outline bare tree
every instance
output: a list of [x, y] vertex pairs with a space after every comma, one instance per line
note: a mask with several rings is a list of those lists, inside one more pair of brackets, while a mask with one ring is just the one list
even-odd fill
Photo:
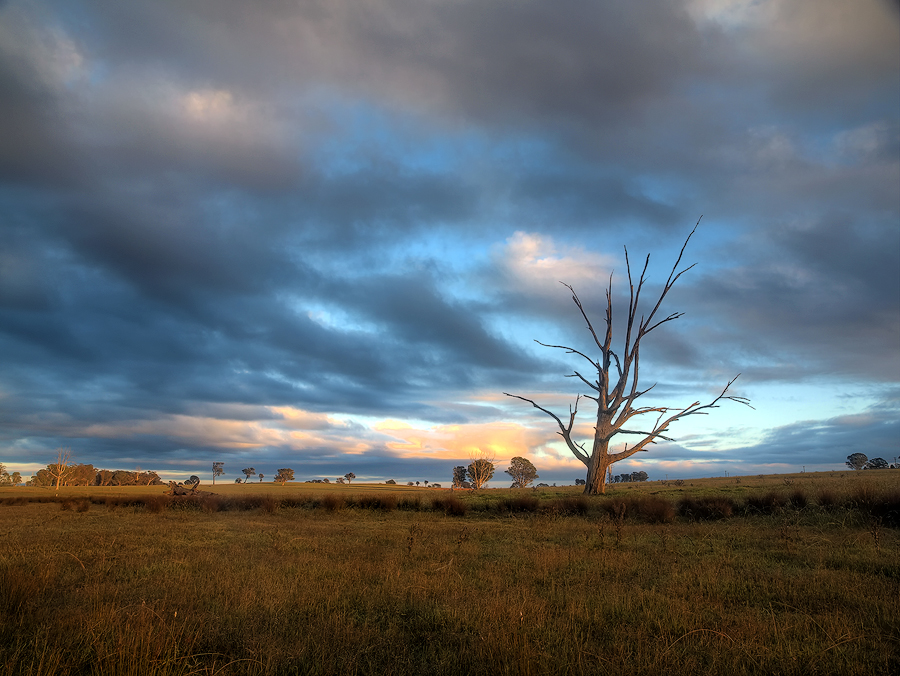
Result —
[[[738, 376], [730, 380], [720, 394], [706, 405], [697, 401], [684, 408], [673, 408], [662, 406], [636, 406], [638, 399], [653, 389], [653, 385], [641, 391], [638, 387], [640, 349], [644, 338], [660, 326], [681, 317], [683, 313], [675, 312], [659, 319], [657, 314], [666, 296], [680, 277], [694, 266], [678, 271], [686, 246], [697, 228], [698, 222], [684, 243], [664, 287], [648, 315], [637, 315], [650, 258], [648, 254], [636, 288], [633, 282], [627, 248], [625, 254], [630, 294], [623, 350], [620, 355], [612, 349], [613, 319], [612, 274], [606, 292], [606, 329], [603, 339], [598, 335], [573, 287], [566, 284], [600, 354], [596, 360], [571, 347], [537, 342], [542, 346], [561, 349], [585, 359], [596, 374], [595, 379], [589, 379], [576, 370], [568, 377], [576, 377], [594, 391], [594, 395], [579, 395], [570, 410], [568, 423], [564, 423], [557, 415], [528, 398], [507, 393], [503, 394], [525, 401], [554, 419], [568, 448], [588, 468], [584, 494], [604, 494], [610, 466], [634, 455], [660, 440], [673, 441], [666, 433], [674, 422], [692, 415], [705, 415], [709, 409], [717, 408], [722, 400], [729, 400], [749, 406], [749, 399], [726, 394]], [[591, 451], [572, 437], [579, 401], [582, 396], [597, 403], [597, 414]], [[626, 443], [621, 451], [611, 453], [610, 444], [618, 434], [639, 436], [641, 440], [630, 446]], [[657, 419], [649, 428], [634, 428], [628, 424], [637, 417], [656, 414]]]
[[60, 487], [71, 472], [71, 452], [69, 448], [59, 448], [57, 451], [57, 457], [55, 462], [48, 465], [47, 469], [51, 476], [56, 481], [56, 490], [57, 494]]
[[494, 455], [490, 454], [481, 451], [471, 456], [471, 462], [467, 468], [467, 474], [474, 489], [480, 489], [493, 477], [494, 471]]

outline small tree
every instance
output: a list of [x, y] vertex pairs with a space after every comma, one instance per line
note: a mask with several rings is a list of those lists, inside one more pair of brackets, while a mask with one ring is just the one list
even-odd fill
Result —
[[246, 476], [244, 483], [248, 481], [250, 477], [256, 475], [256, 473], [255, 468], [251, 467], [242, 470], [242, 471]]
[[356, 475], [352, 472], [350, 472], [344, 475], [344, 477], [348, 484], [353, 482], [351, 481], [356, 478]]
[[852, 469], [857, 470], [862, 470], [866, 465], [868, 461], [868, 458], [865, 454], [857, 452], [847, 456], [846, 465]]
[[385, 482], [388, 485], [396, 485], [396, 481], [394, 479], [390, 479]]
[[631, 473], [631, 481], [640, 482], [647, 481], [649, 477], [646, 471], [639, 471]]
[[259, 481], [262, 482], [265, 474], [261, 473], [257, 476], [259, 476]]
[[282, 468], [277, 470], [277, 473], [274, 480], [281, 483], [283, 487], [287, 481], [294, 481], [294, 470], [289, 468]]
[[511, 459], [509, 468], [505, 472], [513, 478], [512, 488], [525, 488], [537, 478], [539, 478], [535, 466], [527, 459], [523, 457], [517, 456]]
[[890, 466], [885, 459], [878, 457], [880, 458], [874, 458], [868, 461], [864, 468], [867, 469], [886, 469]]
[[[657, 314], [667, 295], [679, 278], [694, 266], [677, 271], [686, 248], [696, 226], [685, 241], [659, 296], [647, 315], [639, 314], [640, 297], [645, 284], [649, 258], [648, 254], [636, 287], [633, 282], [627, 248], [625, 252], [626, 269], [630, 288], [630, 297], [625, 326], [623, 351], [618, 354], [612, 347], [613, 327], [612, 275], [606, 290], [605, 332], [602, 336], [597, 333], [573, 287], [565, 283], [600, 355], [595, 359], [575, 348], [562, 345], [550, 345], [536, 341], [542, 346], [560, 349], [583, 358], [590, 364], [589, 378], [576, 370], [571, 374], [592, 390], [593, 394], [578, 396], [570, 408], [568, 422], [564, 423], [556, 414], [525, 397], [504, 393], [508, 396], [523, 400], [554, 419], [569, 451], [587, 467], [585, 494], [604, 494], [611, 465], [628, 458], [660, 440], [669, 441], [668, 428], [677, 421], [689, 416], [706, 414], [708, 410], [717, 408], [722, 401], [729, 400], [750, 406], [746, 398], [727, 394], [737, 376], [729, 381], [720, 394], [707, 404], [697, 401], [683, 408], [637, 405], [639, 399], [655, 386], [640, 390], [638, 380], [642, 341], [655, 329], [682, 316], [678, 311], [660, 319]], [[591, 450], [572, 437], [579, 401], [582, 396], [595, 402], [597, 407]], [[635, 435], [640, 440], [630, 445], [626, 442], [620, 451], [611, 452], [611, 445], [618, 435]], [[631, 425], [644, 415], [657, 415], [656, 421], [651, 425]]]
[[457, 488], [461, 487], [466, 480], [466, 466], [457, 466], [453, 468], [453, 481], [452, 483], [453, 487]]
[[346, 480], [345, 479], [344, 477], [340, 477], [336, 478], [336, 483], [340, 484], [344, 484]]
[[467, 475], [471, 482], [474, 489], [481, 489], [493, 476], [494, 472], [493, 455], [482, 453], [479, 455], [473, 456], [472, 460], [467, 469]]
[[239, 477], [237, 478], [236, 478], [234, 483], [237, 484], [241, 484], [242, 482], [242, 481]]
[[224, 474], [224, 462], [212, 462], [212, 482], [214, 486], [215, 484], [216, 477], [220, 476]]
[[189, 479], [185, 481], [185, 484], [192, 485], [194, 486], [199, 485], [200, 481], [199, 477], [195, 475], [191, 475]]

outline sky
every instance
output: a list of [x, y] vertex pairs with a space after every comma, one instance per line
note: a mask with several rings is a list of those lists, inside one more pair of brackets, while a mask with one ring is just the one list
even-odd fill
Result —
[[[648, 336], [641, 353], [641, 385], [657, 384], [646, 403], [676, 407], [712, 400], [737, 373], [731, 393], [751, 399], [753, 410], [733, 403], [674, 425], [672, 437], [614, 467], [617, 473], [643, 470], [656, 479], [842, 469], [853, 451], [893, 461], [900, 453], [900, 9], [889, 0], [268, 0], [250, 3], [233, 0], [6, 0], [0, 11], [0, 462], [28, 477], [68, 447], [75, 461], [106, 469], [153, 470], [166, 480], [209, 475], [213, 461], [225, 462], [225, 481], [251, 466], [268, 477], [289, 466], [300, 481], [355, 473], [358, 481], [451, 481], [453, 467], [482, 452], [496, 458], [495, 486], [509, 485], [503, 470], [513, 455], [530, 458], [544, 483], [573, 484], [586, 470], [564, 447], [552, 418], [503, 392], [526, 396], [564, 417], [581, 388], [571, 374], [584, 361], [533, 341], [591, 350], [591, 338], [563, 282], [574, 286], [596, 328], [603, 329], [606, 287], [611, 277], [616, 331], [627, 310], [626, 246], [634, 267], [650, 254], [647, 299], [663, 284], [688, 233], [703, 216], [682, 261], [691, 268], [668, 295], [662, 311], [685, 313]], [[581, 401], [578, 431], [592, 434], [592, 412]]]

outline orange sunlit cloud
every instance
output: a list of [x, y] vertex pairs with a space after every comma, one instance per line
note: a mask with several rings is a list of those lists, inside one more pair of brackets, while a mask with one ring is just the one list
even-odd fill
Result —
[[277, 407], [273, 406], [268, 409], [282, 418], [283, 422], [279, 422], [279, 427], [298, 430], [320, 430], [338, 427], [343, 427], [347, 424], [335, 419], [325, 414], [312, 412], [290, 406], [285, 406]]
[[546, 430], [529, 428], [516, 423], [489, 423], [462, 425], [439, 425], [426, 428], [419, 428], [394, 420], [387, 420], [374, 426], [375, 430], [399, 440], [387, 442], [386, 446], [400, 456], [407, 457], [459, 459], [482, 453], [494, 456], [496, 461], [503, 462], [514, 456], [532, 456], [553, 440]]

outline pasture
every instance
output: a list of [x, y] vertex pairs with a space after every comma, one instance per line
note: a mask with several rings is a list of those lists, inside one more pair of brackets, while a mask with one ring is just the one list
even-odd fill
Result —
[[577, 488], [489, 490], [452, 496], [449, 490], [377, 485], [261, 484], [202, 486], [218, 494], [198, 500], [165, 498], [163, 487], [91, 488], [12, 488], [0, 490], [0, 647], [0, 674], [683, 674], [864, 674], [900, 672], [900, 470], [871, 471], [612, 485], [607, 496], [584, 499]]

